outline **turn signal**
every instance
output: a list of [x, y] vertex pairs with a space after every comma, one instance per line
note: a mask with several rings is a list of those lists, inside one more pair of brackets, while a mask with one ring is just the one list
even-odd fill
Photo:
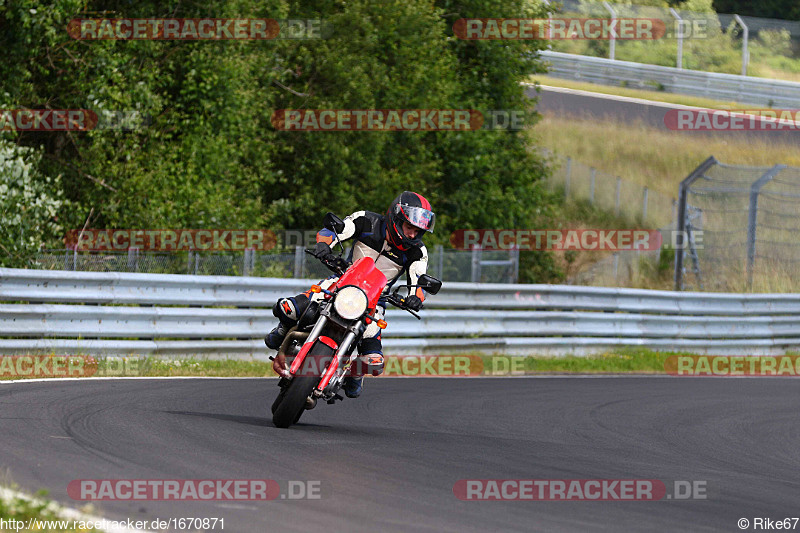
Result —
[[321, 286], [317, 285], [312, 285], [310, 289], [312, 293], [320, 293], [322, 290]]
[[378, 327], [382, 329], [385, 329], [387, 326], [387, 322], [383, 320], [378, 320], [377, 323]]

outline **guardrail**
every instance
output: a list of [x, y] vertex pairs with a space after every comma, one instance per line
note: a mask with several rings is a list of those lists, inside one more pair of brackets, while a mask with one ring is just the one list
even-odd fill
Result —
[[725, 100], [768, 107], [795, 109], [800, 107], [800, 83], [786, 81], [684, 69], [548, 51], [542, 51], [540, 55], [551, 64], [549, 74], [557, 77], [617, 86], [624, 84], [627, 86], [654, 89], [654, 85], [667, 92]]
[[[424, 354], [465, 351], [513, 354], [542, 353], [580, 355], [622, 346], [641, 346], [659, 350], [684, 350], [700, 353], [773, 354], [800, 347], [800, 294], [734, 294], [681, 292], [571, 286], [447, 283], [438, 295], [429, 297], [421, 322], [399, 310], [387, 311], [388, 327], [383, 339], [387, 354]], [[0, 353], [47, 353], [140, 354], [178, 356], [267, 357], [262, 337], [276, 323], [270, 308], [279, 297], [304, 291], [314, 280], [181, 275], [168, 275], [0, 269], [0, 300], [8, 303], [0, 304]]]

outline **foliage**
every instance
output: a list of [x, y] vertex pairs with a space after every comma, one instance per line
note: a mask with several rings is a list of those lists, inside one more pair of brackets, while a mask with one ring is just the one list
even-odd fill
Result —
[[[537, 54], [542, 42], [461, 41], [453, 36], [452, 25], [460, 17], [537, 15], [537, 9], [519, 0], [368, 1], [214, 0], [205, 3], [54, 0], [45, 7], [28, 0], [0, 3], [0, 22], [6, 29], [0, 38], [7, 59], [0, 66], [0, 94], [8, 93], [11, 107], [134, 111], [149, 121], [132, 129], [98, 129], [87, 132], [43, 132], [3, 133], [10, 140], [44, 155], [34, 166], [45, 197], [64, 198], [57, 215], [63, 229], [80, 229], [93, 209], [90, 228], [315, 228], [329, 209], [343, 215], [362, 208], [381, 212], [400, 190], [417, 190], [430, 198], [439, 219], [431, 244], [445, 244], [454, 229], [526, 226], [547, 213], [549, 199], [539, 185], [546, 166], [528, 147], [525, 132], [494, 131], [442, 132], [355, 132], [317, 133], [276, 131], [269, 122], [273, 111], [286, 108], [347, 109], [433, 108], [524, 111], [530, 125], [537, 119], [520, 81], [543, 68]], [[320, 18], [333, 29], [329, 38], [300, 40], [282, 39], [260, 41], [72, 40], [65, 31], [72, 18], [209, 17]], [[57, 248], [59, 239], [42, 231], [37, 238]], [[529, 267], [548, 262], [542, 253], [527, 259]]]
[[3, 221], [3, 230], [0, 234], [0, 266], [27, 265], [31, 257], [43, 243], [44, 238], [57, 235], [60, 228], [57, 222], [56, 213], [63, 203], [57, 195], [59, 179], [41, 175], [36, 169], [41, 155], [32, 148], [20, 147], [0, 138], [0, 215]]
[[752, 0], [714, 0], [714, 7], [718, 12], [725, 13], [736, 13], [743, 15], [791, 20], [800, 20], [800, 4], [795, 0], [759, 0], [757, 3]]

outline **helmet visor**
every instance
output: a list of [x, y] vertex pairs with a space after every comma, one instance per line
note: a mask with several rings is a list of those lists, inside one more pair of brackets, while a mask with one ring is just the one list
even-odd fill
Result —
[[426, 231], [433, 232], [435, 224], [435, 215], [432, 211], [419, 207], [400, 204], [395, 205], [395, 214], [401, 214], [406, 221], [413, 225]]

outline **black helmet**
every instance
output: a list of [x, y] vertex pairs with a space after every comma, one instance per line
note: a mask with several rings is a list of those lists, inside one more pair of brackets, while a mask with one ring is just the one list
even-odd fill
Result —
[[[387, 229], [387, 239], [394, 245], [403, 250], [413, 247], [419, 247], [422, 243], [421, 238], [425, 231], [433, 232], [435, 221], [435, 216], [427, 199], [415, 192], [405, 191], [394, 199], [385, 216], [385, 221]], [[404, 221], [421, 229], [414, 238], [405, 237], [402, 227]]]

